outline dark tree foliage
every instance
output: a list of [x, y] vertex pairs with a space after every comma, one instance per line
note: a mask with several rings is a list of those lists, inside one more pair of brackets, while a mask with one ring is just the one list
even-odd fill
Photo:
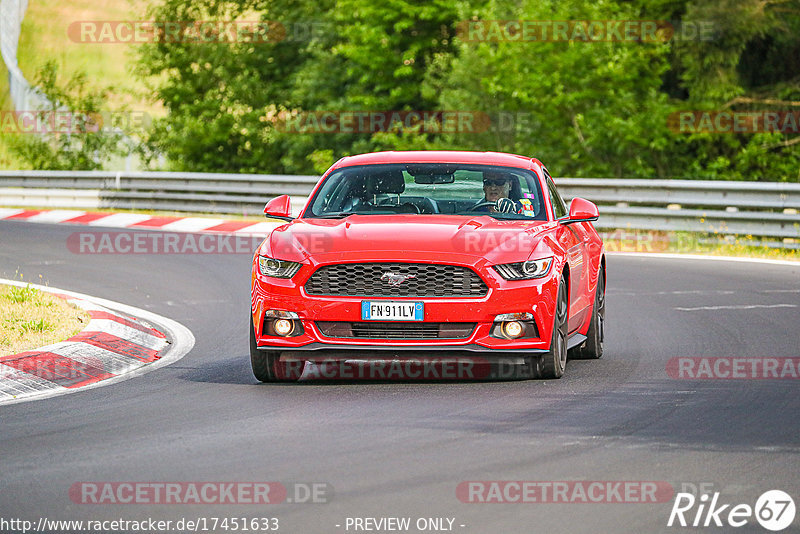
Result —
[[[205, 42], [156, 42], [143, 47], [140, 70], [154, 87], [154, 98], [163, 101], [169, 115], [157, 121], [146, 143], [152, 155], [163, 155], [175, 170], [292, 173], [319, 173], [343, 155], [383, 149], [441, 149], [498, 150], [538, 156], [560, 176], [638, 177], [800, 181], [800, 135], [790, 132], [689, 132], [676, 130], [675, 115], [682, 111], [800, 113], [800, 0], [393, 0], [385, 3], [368, 0], [243, 0], [156, 0], [151, 13], [155, 20], [189, 21], [218, 20], [260, 21], [282, 29], [266, 42], [212, 40]], [[660, 21], [660, 40], [618, 39], [588, 42], [579, 39], [497, 39], [488, 34], [473, 40], [465, 30], [467, 22], [512, 21]], [[393, 112], [462, 112], [475, 119], [469, 129], [436, 128], [436, 124], [404, 123], [378, 129], [338, 127], [328, 131], [314, 121], [326, 112], [388, 113]]]

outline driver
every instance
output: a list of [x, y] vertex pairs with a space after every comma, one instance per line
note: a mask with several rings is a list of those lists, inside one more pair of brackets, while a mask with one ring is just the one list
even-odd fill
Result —
[[[498, 171], [484, 171], [483, 176], [483, 182], [484, 198], [477, 203], [477, 205], [488, 202], [496, 203], [501, 199], [507, 199], [508, 203], [501, 203], [501, 207], [500, 211], [507, 213], [516, 213], [522, 208], [517, 201], [513, 201], [509, 199], [513, 177], [507, 173]], [[487, 205], [476, 208], [474, 211], [493, 212], [498, 212], [497, 206], [493, 205]]]

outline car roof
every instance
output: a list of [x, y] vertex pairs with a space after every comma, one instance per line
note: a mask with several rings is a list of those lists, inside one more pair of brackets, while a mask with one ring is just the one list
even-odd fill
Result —
[[458, 151], [385, 151], [344, 157], [334, 164], [333, 169], [358, 165], [404, 163], [459, 163], [495, 165], [530, 169], [533, 162], [539, 162], [534, 158], [518, 155], [496, 152]]

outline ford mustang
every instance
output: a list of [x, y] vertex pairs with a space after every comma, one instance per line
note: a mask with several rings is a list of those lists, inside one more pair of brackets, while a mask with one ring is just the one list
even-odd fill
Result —
[[251, 277], [250, 351], [253, 374], [262, 382], [298, 380], [308, 361], [399, 361], [410, 358], [474, 358], [486, 363], [511, 362], [527, 378], [561, 378], [569, 358], [600, 358], [603, 352], [606, 265], [603, 243], [591, 222], [598, 218], [597, 206], [583, 198], [573, 198], [568, 209], [545, 166], [535, 158], [492, 152], [413, 151], [373, 153], [342, 158], [323, 175], [297, 218], [291, 218], [291, 199], [284, 194], [267, 202], [264, 214], [287, 222], [272, 230], [254, 254]]

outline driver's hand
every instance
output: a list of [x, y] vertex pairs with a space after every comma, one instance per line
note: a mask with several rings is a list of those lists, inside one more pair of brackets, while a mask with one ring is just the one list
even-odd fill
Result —
[[507, 198], [501, 198], [497, 200], [495, 207], [496, 211], [502, 213], [516, 213], [516, 207], [514, 203], [511, 199]]

